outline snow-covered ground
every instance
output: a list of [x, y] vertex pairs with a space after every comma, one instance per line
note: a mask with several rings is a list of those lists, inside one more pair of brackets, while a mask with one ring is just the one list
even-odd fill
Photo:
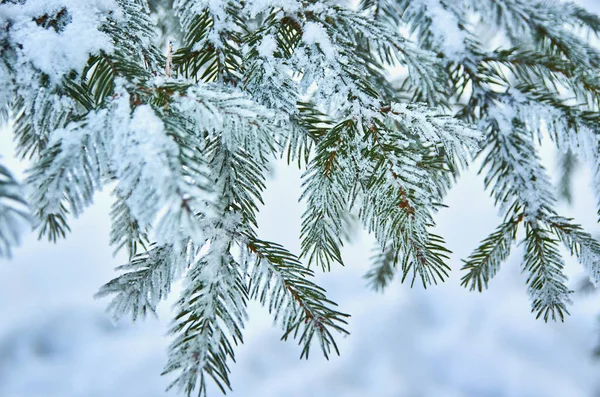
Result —
[[[472, 293], [459, 286], [461, 258], [465, 258], [481, 239], [494, 229], [499, 220], [490, 198], [483, 191], [483, 181], [472, 172], [464, 175], [445, 203], [451, 207], [438, 214], [438, 232], [446, 238], [452, 251], [453, 276], [446, 283], [425, 291], [396, 281], [381, 295], [368, 290], [362, 277], [368, 268], [372, 245], [368, 237], [359, 233], [343, 253], [347, 265], [317, 277], [343, 311], [352, 314], [349, 323], [350, 336], [338, 340], [342, 355], [326, 361], [315, 350], [308, 361], [299, 361], [300, 349], [293, 341], [279, 342], [281, 331], [274, 326], [266, 310], [252, 303], [243, 345], [237, 349], [237, 364], [231, 364], [234, 397], [410, 397], [507, 396], [557, 397], [600, 396], [600, 362], [594, 360], [591, 352], [600, 338], [600, 294], [575, 294], [571, 314], [564, 323], [544, 323], [533, 318], [525, 290], [525, 276], [519, 273], [520, 249], [516, 249], [486, 293]], [[172, 300], [160, 306], [159, 318], [133, 324], [124, 319], [115, 325], [103, 312], [106, 302], [92, 299], [99, 286], [116, 275], [112, 269], [126, 260], [121, 256], [114, 257], [108, 244], [110, 195], [107, 191], [97, 197], [96, 204], [72, 224], [72, 234], [55, 245], [37, 241], [35, 234], [28, 236], [10, 261], [0, 259], [0, 397], [156, 397], [177, 394], [163, 392], [170, 379], [159, 376], [166, 359], [166, 334]], [[265, 195], [266, 206], [260, 215], [260, 234], [298, 253], [301, 206], [296, 200], [300, 193], [298, 171], [279, 165]], [[560, 209], [562, 213], [574, 217], [593, 233], [600, 234], [588, 172], [577, 172], [573, 207]], [[0, 153], [14, 170], [18, 166], [13, 162], [9, 132], [0, 130]], [[577, 289], [584, 276], [580, 266], [571, 260], [567, 261], [571, 288]], [[600, 2], [588, 0], [590, 8], [600, 13]], [[553, 165], [552, 152], [545, 153], [549, 167]], [[209, 396], [220, 396], [215, 388]]]

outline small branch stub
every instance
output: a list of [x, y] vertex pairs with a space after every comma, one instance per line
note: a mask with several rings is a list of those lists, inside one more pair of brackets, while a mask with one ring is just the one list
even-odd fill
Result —
[[171, 76], [172, 71], [173, 67], [172, 63], [173, 45], [173, 41], [169, 39], [168, 45], [168, 49], [166, 62], [165, 73], [168, 78], [172, 77]]

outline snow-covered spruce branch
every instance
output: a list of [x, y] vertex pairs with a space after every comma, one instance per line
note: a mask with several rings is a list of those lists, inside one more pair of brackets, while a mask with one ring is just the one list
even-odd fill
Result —
[[[464, 32], [461, 42], [452, 48], [437, 45], [435, 38], [460, 30], [466, 30], [458, 12], [448, 2], [433, 0], [421, 2], [418, 8], [405, 7], [402, 18], [419, 32], [420, 42], [427, 48], [434, 48], [446, 55], [457, 95], [466, 97], [466, 104], [459, 113], [460, 117], [485, 127], [491, 123], [497, 126], [488, 131], [487, 157], [484, 163], [491, 165], [486, 171], [486, 184], [509, 219], [525, 220], [527, 234], [525, 241], [530, 250], [526, 253], [524, 267], [533, 272], [528, 281], [534, 300], [534, 310], [547, 318], [562, 317], [568, 297], [562, 272], [562, 260], [555, 255], [553, 242], [541, 242], [553, 230], [553, 238], [560, 239], [559, 232], [545, 219], [555, 215], [553, 194], [548, 179], [536, 158], [533, 140], [541, 136], [543, 120], [555, 142], [588, 158], [597, 158], [597, 139], [587, 139], [588, 131], [597, 130], [597, 78], [582, 72], [597, 62], [598, 54], [583, 37], [575, 35], [569, 28], [580, 27], [597, 32], [600, 19], [571, 4], [557, 6], [516, 0], [461, 3], [465, 10], [472, 10], [497, 21], [507, 31], [513, 47], [489, 53], [482, 51], [483, 45]], [[508, 227], [510, 233], [497, 232], [488, 237], [466, 262], [465, 269], [470, 271], [463, 278], [463, 285], [482, 288], [495, 273], [500, 263], [508, 254], [515, 231]], [[428, 24], [441, 12], [455, 20], [450, 27], [438, 30]], [[381, 1], [367, 4], [372, 11], [393, 9], [380, 6], [393, 2]], [[575, 106], [567, 101], [570, 93], [585, 104]], [[512, 96], [499, 91], [498, 86], [510, 91], [514, 87]], [[389, 22], [402, 25], [401, 21], [385, 18]], [[543, 262], [535, 262], [534, 256], [541, 256]], [[492, 18], [501, 14], [501, 20]], [[595, 263], [587, 258], [586, 263]]]
[[551, 2], [516, 0], [486, 0], [479, 2], [474, 2], [477, 11], [485, 16], [494, 17], [499, 16], [500, 26], [504, 29], [515, 44], [530, 40], [541, 49], [547, 52], [557, 53], [567, 58], [570, 62], [584, 66], [597, 66], [600, 59], [597, 51], [593, 49], [585, 39], [575, 34], [568, 28], [577, 27], [586, 28], [596, 33], [600, 31], [600, 18], [571, 3]]
[[[495, 199], [496, 203], [500, 203], [506, 217], [524, 221], [526, 232], [524, 240], [526, 247], [523, 268], [530, 273], [527, 281], [533, 301], [532, 310], [537, 312], [538, 317], [543, 314], [545, 320], [559, 318], [564, 319], [569, 292], [564, 284], [566, 277], [563, 272], [563, 263], [549, 232], [545, 219], [549, 216], [555, 214], [554, 206], [555, 202], [549, 179], [537, 155], [530, 135], [519, 126], [517, 119], [503, 119], [503, 113], [499, 114], [494, 111], [492, 128], [494, 132], [482, 167], [489, 167], [485, 181]], [[483, 252], [487, 251], [486, 245], [497, 236], [492, 235], [474, 252], [464, 268], [472, 272], [473, 266], [477, 266], [476, 259]], [[493, 267], [487, 272], [488, 280], [496, 274], [498, 263], [492, 261]], [[501, 257], [507, 257], [510, 241], [501, 241], [505, 251], [500, 253]], [[521, 150], [526, 147], [530, 148], [528, 156], [521, 156]]]
[[229, 251], [230, 245], [222, 239], [213, 240], [207, 254], [193, 264], [186, 278], [186, 287], [177, 303], [178, 311], [170, 331], [175, 337], [169, 349], [169, 357], [163, 373], [177, 372], [177, 376], [170, 386], [189, 396], [196, 389], [200, 395], [206, 395], [206, 381], [209, 376], [223, 392], [230, 388], [228, 359], [235, 359], [233, 346], [243, 341], [242, 334], [243, 324], [246, 318], [246, 304], [248, 295], [240, 264], [235, 261]]
[[[368, 72], [364, 75], [375, 79], [378, 73], [378, 69], [385, 65], [390, 66], [404, 65], [409, 71], [404, 89], [412, 91], [414, 100], [424, 101], [431, 104], [445, 102], [447, 95], [447, 75], [442, 64], [432, 52], [421, 49], [364, 12], [358, 12], [342, 6], [332, 5], [324, 8], [320, 5], [315, 8], [323, 11], [316, 13], [318, 20], [325, 28], [333, 42], [333, 46], [344, 50], [340, 52], [339, 57], [350, 65], [361, 65], [363, 70], [358, 69], [353, 73]], [[365, 83], [368, 87], [375, 83], [367, 78]], [[308, 20], [312, 22], [312, 15], [307, 15]], [[346, 51], [345, 48], [353, 48], [353, 51]], [[387, 87], [383, 86], [383, 92], [387, 92]], [[319, 45], [327, 46], [326, 42]], [[364, 91], [369, 94], [370, 89]], [[379, 65], [373, 62], [378, 61]]]
[[[243, 26], [238, 26], [235, 19], [222, 8], [225, 4], [210, 6], [209, 2], [176, 1], [174, 7], [180, 19], [183, 34], [181, 46], [173, 55], [173, 65], [181, 76], [198, 81], [211, 81], [218, 80], [238, 85], [241, 77], [241, 64], [242, 54], [240, 49]], [[231, 12], [239, 7], [232, 1], [228, 6]]]
[[108, 155], [106, 144], [107, 138], [106, 133], [107, 129], [105, 124], [108, 120], [109, 110], [103, 109], [96, 113], [95, 111], [79, 122], [72, 122], [63, 129], [54, 131], [47, 147], [40, 153], [38, 162], [29, 172], [28, 183], [32, 188], [31, 202], [35, 204], [36, 217], [42, 221], [44, 225], [41, 231], [47, 231], [50, 240], [55, 241], [58, 235], [64, 236], [67, 230], [66, 219], [68, 213], [72, 212], [76, 216], [80, 215], [86, 207], [92, 203], [94, 193], [102, 187], [109, 177], [109, 173], [107, 161]]
[[29, 210], [27, 201], [23, 192], [22, 186], [16, 180], [8, 168], [0, 163], [0, 257], [10, 257], [12, 249], [20, 243], [22, 233], [33, 225], [34, 220]]
[[[304, 254], [321, 266], [329, 266], [331, 261], [340, 261], [339, 248], [342, 244], [340, 237], [341, 222], [344, 214], [352, 209], [352, 202], [361, 202], [359, 216], [369, 231], [373, 232], [382, 245], [392, 238], [399, 242], [414, 229], [414, 236], [408, 240], [408, 247], [420, 247], [424, 249], [428, 244], [425, 229], [433, 224], [432, 213], [436, 205], [441, 202], [454, 174], [461, 164], [466, 164], [467, 152], [477, 146], [478, 134], [458, 121], [422, 107], [394, 104], [379, 110], [379, 116], [363, 123], [347, 120], [333, 127], [319, 140], [314, 159], [304, 177], [305, 190], [303, 196], [308, 198], [302, 231]], [[425, 255], [420, 253], [418, 263], [424, 264]], [[399, 229], [398, 234], [392, 236], [393, 231]]]
[[[187, 266], [186, 259], [181, 251], [177, 251], [173, 244], [162, 246], [152, 246], [146, 251], [132, 257], [129, 264], [120, 266], [116, 269], [125, 273], [103, 285], [96, 295], [97, 298], [114, 295], [107, 309], [117, 319], [129, 314], [134, 321], [139, 318], [144, 318], [150, 312], [156, 315], [156, 307], [159, 302], [166, 298], [174, 281]], [[192, 244], [188, 243], [185, 252], [193, 248]]]
[[371, 269], [366, 273], [364, 277], [367, 281], [369, 287], [378, 292], [384, 290], [394, 278], [396, 272], [398, 261], [398, 251], [391, 241], [383, 246], [377, 246], [373, 248], [373, 253], [370, 259], [372, 263]]
[[[215, 183], [214, 189], [217, 195], [215, 224], [209, 228], [213, 235], [209, 240], [209, 252], [200, 259], [202, 270], [191, 270], [188, 278], [193, 277], [200, 286], [201, 290], [195, 289], [206, 300], [212, 299], [214, 303], [202, 302], [210, 308], [228, 296], [230, 300], [237, 299], [238, 309], [245, 306], [245, 294], [251, 288], [251, 297], [256, 298], [269, 296], [273, 297], [276, 292], [270, 290], [272, 283], [261, 284], [261, 280], [251, 276], [247, 287], [228, 277], [249, 265], [235, 261], [230, 251], [235, 241], [241, 239], [244, 246], [257, 256], [256, 268], [266, 259], [284, 280], [286, 290], [292, 294], [295, 304], [301, 306], [300, 318], [290, 317], [287, 305], [269, 306], [277, 319], [284, 319], [285, 339], [293, 332], [294, 338], [301, 324], [308, 324], [298, 341], [303, 345], [303, 356], [307, 356], [311, 345], [315, 341], [320, 344], [325, 355], [329, 355], [332, 345], [338, 354], [332, 331], [345, 332], [339, 323], [343, 315], [326, 308], [323, 303], [331, 303], [325, 297], [321, 289], [307, 288], [295, 281], [293, 273], [284, 272], [285, 263], [280, 266], [275, 263], [283, 258], [276, 256], [283, 252], [252, 238], [251, 227], [256, 226], [255, 213], [257, 209], [256, 201], [262, 202], [261, 195], [264, 185], [267, 158], [275, 154], [275, 140], [270, 129], [261, 128], [260, 114], [255, 112], [256, 122], [251, 128], [253, 140], [248, 139], [248, 135], [235, 135], [236, 125], [224, 129], [209, 137], [206, 149], [209, 167], [213, 170]], [[211, 376], [222, 390], [230, 386], [226, 359], [234, 357], [231, 343], [241, 343], [242, 311], [235, 317], [227, 317], [233, 308], [227, 308], [228, 312], [217, 311], [213, 313], [199, 307], [188, 317], [187, 304], [183, 297], [179, 304], [182, 312], [171, 331], [177, 336], [172, 345], [170, 359], [165, 372], [178, 371], [178, 376], [173, 385], [188, 393], [196, 388], [196, 377], [200, 376], [198, 387], [200, 393], [206, 392], [205, 376]], [[224, 279], [230, 279], [229, 285], [217, 284], [213, 278], [220, 278], [208, 269], [213, 253], [219, 254]], [[296, 271], [305, 276], [309, 275], [300, 263], [296, 261]], [[244, 242], [248, 238], [253, 239], [251, 243]], [[215, 345], [221, 346], [217, 352]]]
[[125, 200], [117, 196], [112, 206], [110, 215], [112, 220], [110, 238], [110, 245], [115, 247], [115, 254], [125, 247], [130, 260], [140, 252], [149, 251], [150, 242], [147, 230], [141, 229], [139, 223], [133, 216]]
[[[384, 140], [376, 131], [371, 131], [374, 147], [369, 151], [373, 156], [367, 169], [368, 181], [363, 187], [359, 216], [369, 231], [373, 233], [381, 246], [390, 245], [397, 254], [394, 262], [401, 264], [403, 282], [412, 270], [411, 286], [419, 275], [424, 286], [445, 279], [449, 268], [445, 262], [447, 249], [443, 248], [443, 239], [431, 240], [436, 237], [430, 234], [427, 229], [433, 225], [433, 214], [445, 191], [446, 184], [452, 171], [444, 166], [439, 156], [421, 157], [419, 164], [404, 156], [411, 150], [401, 150], [393, 144], [393, 134], [389, 134], [390, 140]], [[415, 153], [424, 153], [417, 149]]]
[[295, 160], [299, 168], [302, 169], [304, 164], [308, 165], [313, 154], [313, 151], [320, 139], [326, 135], [329, 130], [333, 127], [333, 121], [325, 114], [317, 109], [314, 104], [302, 102], [296, 103], [298, 115], [290, 118], [290, 121], [294, 123], [295, 127], [288, 136], [282, 137], [281, 146], [284, 150], [281, 157], [286, 159], [289, 165]]
[[572, 220], [558, 216], [549, 217], [546, 221], [552, 231], [579, 260], [589, 273], [591, 282], [596, 286], [600, 280], [600, 243], [587, 233], [578, 225], [571, 223]]
[[[185, 393], [206, 392], [206, 380], [211, 377], [224, 391], [230, 387], [228, 361], [234, 357], [233, 346], [241, 341], [247, 299], [254, 297], [269, 307], [284, 330], [284, 337], [297, 337], [306, 356], [313, 341], [319, 344], [326, 355], [337, 351], [334, 336], [343, 331], [345, 315], [336, 310], [296, 257], [275, 243], [257, 240], [258, 218], [269, 162], [283, 156], [303, 170], [303, 199], [307, 207], [302, 220], [301, 258], [324, 269], [343, 260], [341, 248], [349, 219], [355, 217], [376, 237], [378, 250], [367, 278], [374, 289], [384, 288], [399, 270], [402, 279], [426, 285], [445, 279], [450, 267], [442, 237], [431, 233], [437, 209], [468, 160], [479, 152], [477, 136], [482, 136], [485, 183], [506, 219], [466, 260], [463, 285], [482, 291], [501, 267], [522, 223], [528, 288], [538, 317], [563, 319], [569, 298], [557, 245], [562, 242], [598, 281], [600, 245], [577, 225], [557, 214], [553, 187], [536, 151], [536, 143], [548, 134], [561, 151], [592, 164], [596, 185], [600, 186], [600, 146], [597, 136], [600, 104], [599, 53], [584, 33], [600, 33], [600, 18], [568, 2], [528, 0], [361, 0], [358, 5], [332, 0], [165, 0], [8, 0], [0, 3], [0, 84], [0, 119], [12, 122], [18, 155], [32, 159], [25, 190], [30, 191], [29, 206], [40, 221], [40, 233], [54, 240], [68, 234], [69, 216], [82, 214], [101, 188], [114, 188], [111, 241], [117, 250], [126, 248], [130, 258], [121, 275], [104, 286], [99, 295], [112, 295], [111, 312], [117, 316], [143, 317], [165, 298], [177, 276], [184, 279], [166, 372], [175, 373], [175, 386]], [[9, 204], [9, 217], [0, 218], [0, 242], [15, 243], [14, 232], [27, 213], [12, 211], [12, 204], [27, 205], [20, 197]], [[3, 168], [0, 188], [13, 194], [14, 180]], [[483, 30], [503, 32], [502, 43], [480, 34]], [[391, 79], [390, 68], [398, 68], [399, 78]]]
[[[460, 15], [448, 2], [434, 0], [421, 2], [419, 12], [403, 13], [403, 18], [419, 32], [421, 43], [427, 48], [435, 48], [446, 56], [456, 95], [465, 99], [464, 105], [458, 116], [486, 128], [491, 123], [499, 123], [503, 132], [500, 146], [493, 146], [487, 159], [498, 161], [506, 155], [508, 162], [499, 161], [485, 171], [487, 184], [498, 182], [491, 190], [499, 206], [509, 213], [508, 218], [520, 218], [528, 214], [526, 241], [532, 249], [526, 254], [524, 267], [531, 270], [550, 269], [545, 276], [533, 273], [529, 279], [530, 291], [535, 294], [534, 310], [548, 318], [561, 317], [568, 299], [563, 283], [562, 262], [555, 256], [553, 243], [538, 244], [540, 238], [552, 233], [553, 238], [560, 239], [559, 233], [545, 219], [555, 215], [553, 194], [547, 177], [538, 160], [531, 162], [520, 155], [526, 152], [529, 159], [536, 159], [533, 141], [540, 137], [543, 128], [547, 128], [557, 145], [597, 164], [598, 142], [593, 133], [598, 127], [597, 111], [598, 97], [597, 78], [584, 71], [597, 62], [598, 52], [590, 46], [584, 36], [579, 36], [570, 29], [575, 27], [597, 32], [599, 25], [599, 18], [571, 4], [556, 6], [540, 2], [498, 1], [463, 3], [465, 9], [481, 13], [484, 19], [500, 21], [500, 27], [508, 31], [512, 47], [490, 53], [483, 51], [484, 45], [470, 36], [459, 46], [460, 56], [451, 48], [435, 47], [432, 37], [439, 37], [440, 32], [428, 23], [436, 11], [449, 12], [458, 23], [458, 28], [465, 30], [465, 25], [460, 23]], [[474, 252], [477, 258], [485, 252], [489, 240], [499, 236], [492, 235]], [[533, 266], [533, 254], [539, 255], [543, 252], [544, 261]], [[471, 272], [478, 264], [472, 256], [466, 263]], [[571, 97], [577, 97], [582, 104], [574, 105], [567, 100]], [[390, 18], [384, 18], [389, 23], [402, 25]], [[496, 128], [487, 133], [494, 139]], [[545, 299], [538, 299], [543, 290]], [[501, 13], [501, 19], [493, 19]], [[383, 0], [377, 4], [390, 3]], [[494, 271], [486, 274], [493, 277]]]
[[[524, 209], [526, 215], [532, 218], [536, 218], [546, 211], [552, 211], [555, 204], [555, 200], [551, 184], [534, 145], [533, 138], [524, 128], [520, 120], [507, 118], [502, 110], [498, 111], [494, 110], [491, 118], [491, 134], [483, 150], [485, 154], [481, 169], [487, 171], [484, 180], [484, 185], [488, 188], [505, 215], [519, 207], [513, 206], [516, 201], [520, 207]], [[524, 149], [529, 151], [527, 155], [522, 154]]]
[[489, 282], [497, 273], [502, 262], [506, 260], [510, 253], [513, 244], [515, 243], [518, 226], [524, 217], [519, 216], [516, 218], [512, 218], [505, 221], [491, 234], [487, 237], [475, 251], [465, 260], [465, 264], [462, 269], [468, 272], [461, 278], [461, 285], [480, 292], [487, 288]]
[[[473, 34], [465, 28], [468, 24], [465, 20], [468, 10], [467, 2], [459, 2], [439, 0], [361, 0], [362, 8], [374, 15], [375, 19], [383, 19], [396, 25], [407, 25], [418, 38], [420, 47], [442, 54], [450, 61], [459, 59], [465, 55], [466, 48], [470, 41], [474, 40]], [[443, 29], [435, 28], [441, 24], [445, 25]]]
[[[131, 97], [127, 91], [121, 90], [111, 102], [111, 107], [91, 112], [79, 123], [70, 122], [65, 129], [54, 131], [50, 146], [41, 153], [40, 160], [30, 172], [29, 183], [35, 187], [32, 200], [36, 205], [39, 218], [44, 219], [65, 215], [64, 204], [68, 203], [70, 211], [77, 216], [92, 202], [93, 194], [113, 178], [119, 181], [116, 189], [125, 200], [134, 219], [142, 230], [155, 223], [159, 233], [169, 234], [171, 228], [179, 229], [184, 216], [192, 219], [195, 215], [190, 209], [188, 196], [193, 198], [206, 197], [206, 177], [203, 173], [201, 160], [196, 155], [190, 167], [181, 168], [186, 160], [185, 149], [180, 149], [176, 141], [178, 131], [162, 121], [159, 111], [148, 105], [139, 105], [132, 111], [130, 104]], [[153, 158], [152, 163], [138, 156], [139, 150]]]
[[558, 249], [558, 243], [552, 237], [543, 223], [537, 220], [527, 219], [525, 223], [526, 232], [525, 243], [524, 268], [529, 274], [527, 279], [528, 291], [532, 299], [532, 312], [536, 312], [536, 318], [543, 317], [545, 321], [559, 319], [564, 321], [565, 314], [569, 314], [567, 306], [571, 301], [569, 296], [571, 292], [566, 285], [567, 278], [563, 271], [564, 264]]
[[[562, 271], [563, 264], [556, 245], [556, 240], [560, 240], [587, 268], [593, 281], [596, 276], [597, 263], [600, 259], [597, 242], [579, 226], [571, 223], [567, 219], [557, 216], [554, 208], [555, 201], [548, 178], [536, 155], [531, 138], [520, 126], [519, 112], [512, 112], [512, 118], [504, 119], [503, 113], [495, 110], [491, 113], [494, 118], [492, 129], [495, 136], [488, 145], [483, 167], [490, 166], [485, 181], [498, 203], [502, 203], [507, 219], [498, 229], [483, 242], [467, 260], [463, 270], [469, 271], [463, 278], [463, 285], [481, 290], [497, 272], [499, 265], [510, 253], [510, 247], [515, 240], [517, 225], [523, 221], [527, 233], [524, 238], [526, 249], [523, 268], [531, 273], [528, 279], [529, 288], [533, 298], [532, 310], [537, 312], [538, 317], [543, 315], [545, 320], [559, 318], [563, 320], [570, 293], [565, 285], [566, 278]], [[522, 146], [529, 146], [528, 152], [535, 154], [525, 157], [520, 156]], [[506, 179], [510, 176], [515, 179]]]
[[300, 334], [298, 343], [303, 346], [301, 356], [308, 358], [312, 340], [316, 335], [324, 355], [328, 357], [333, 349], [335, 353], [340, 354], [334, 338], [333, 332], [344, 334], [348, 333], [344, 328], [348, 315], [331, 309], [335, 304], [326, 298], [324, 289], [315, 284], [310, 279], [315, 276], [312, 271], [304, 267], [300, 261], [292, 254], [277, 244], [255, 239], [251, 239], [246, 245], [251, 257], [257, 258], [249, 267], [248, 286], [250, 297], [259, 300], [263, 305], [268, 306], [270, 313], [274, 313], [274, 318], [283, 328], [285, 332], [282, 338], [284, 340], [291, 336], [297, 339]]
[[340, 160], [348, 160], [347, 151], [356, 151], [356, 145], [352, 143], [356, 135], [355, 121], [347, 120], [331, 128], [319, 142], [316, 148], [316, 152], [303, 177], [303, 183], [304, 191], [300, 199], [306, 198], [306, 209], [303, 215], [301, 234], [302, 244], [302, 256], [308, 258], [309, 265], [313, 263], [325, 269], [329, 269], [332, 262], [342, 263], [340, 248], [342, 244], [340, 229], [342, 216], [348, 209], [348, 199], [350, 190], [355, 181], [355, 174], [352, 170], [354, 166], [349, 167]]
[[[434, 225], [433, 214], [442, 201], [444, 196], [460, 166], [466, 164], [467, 152], [477, 146], [478, 134], [460, 122], [424, 108], [395, 104], [381, 109], [383, 119], [364, 126], [365, 136], [362, 154], [367, 158], [359, 162], [367, 164], [360, 172], [365, 175], [361, 183], [361, 205], [359, 216], [369, 231], [373, 232], [380, 246], [397, 252], [393, 260], [394, 264], [401, 264], [403, 282], [412, 271], [411, 286], [419, 275], [424, 286], [444, 279], [449, 269], [446, 263], [448, 250], [444, 248], [443, 238], [430, 233], [427, 229]], [[389, 274], [389, 262], [380, 261], [370, 273], [372, 285], [377, 278], [384, 281], [386, 277], [380, 278], [381, 272]], [[374, 284], [377, 289], [383, 285]]]

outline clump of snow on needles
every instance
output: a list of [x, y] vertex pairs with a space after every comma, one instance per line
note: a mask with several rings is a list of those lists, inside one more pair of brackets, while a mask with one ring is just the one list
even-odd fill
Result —
[[119, 8], [114, 0], [29, 0], [22, 4], [5, 3], [0, 5], [0, 25], [8, 34], [9, 38], [19, 49], [19, 56], [21, 64], [29, 62], [43, 73], [47, 74], [52, 82], [56, 82], [71, 70], [80, 70], [86, 63], [90, 54], [99, 52], [100, 50], [109, 51], [113, 48], [108, 36], [99, 29], [109, 15]]
[[271, 58], [276, 50], [277, 48], [277, 42], [274, 36], [272, 35], [268, 35], [266, 36], [265, 36], [261, 43], [258, 47], [258, 51], [261, 56], [267, 58]]
[[330, 40], [329, 36], [322, 25], [318, 23], [314, 22], [307, 22], [304, 26], [304, 33], [302, 38], [303, 42], [309, 45], [313, 44], [317, 44], [327, 59], [331, 60], [335, 59], [336, 55], [336, 51]]

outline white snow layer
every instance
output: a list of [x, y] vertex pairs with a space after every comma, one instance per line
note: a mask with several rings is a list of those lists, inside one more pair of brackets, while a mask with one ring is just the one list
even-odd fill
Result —
[[[71, 70], [80, 71], [88, 60], [90, 54], [95, 53], [101, 50], [110, 51], [112, 47], [108, 36], [98, 30], [111, 10], [118, 9], [114, 0], [29, 0], [23, 4], [12, 4], [8, 3], [0, 5], [0, 27], [9, 26], [8, 33], [12, 41], [20, 45], [19, 61], [23, 64], [30, 62], [41, 71], [47, 74], [54, 83]], [[50, 26], [44, 26], [44, 18], [51, 20], [55, 16], [63, 14], [61, 22], [57, 28]]]

